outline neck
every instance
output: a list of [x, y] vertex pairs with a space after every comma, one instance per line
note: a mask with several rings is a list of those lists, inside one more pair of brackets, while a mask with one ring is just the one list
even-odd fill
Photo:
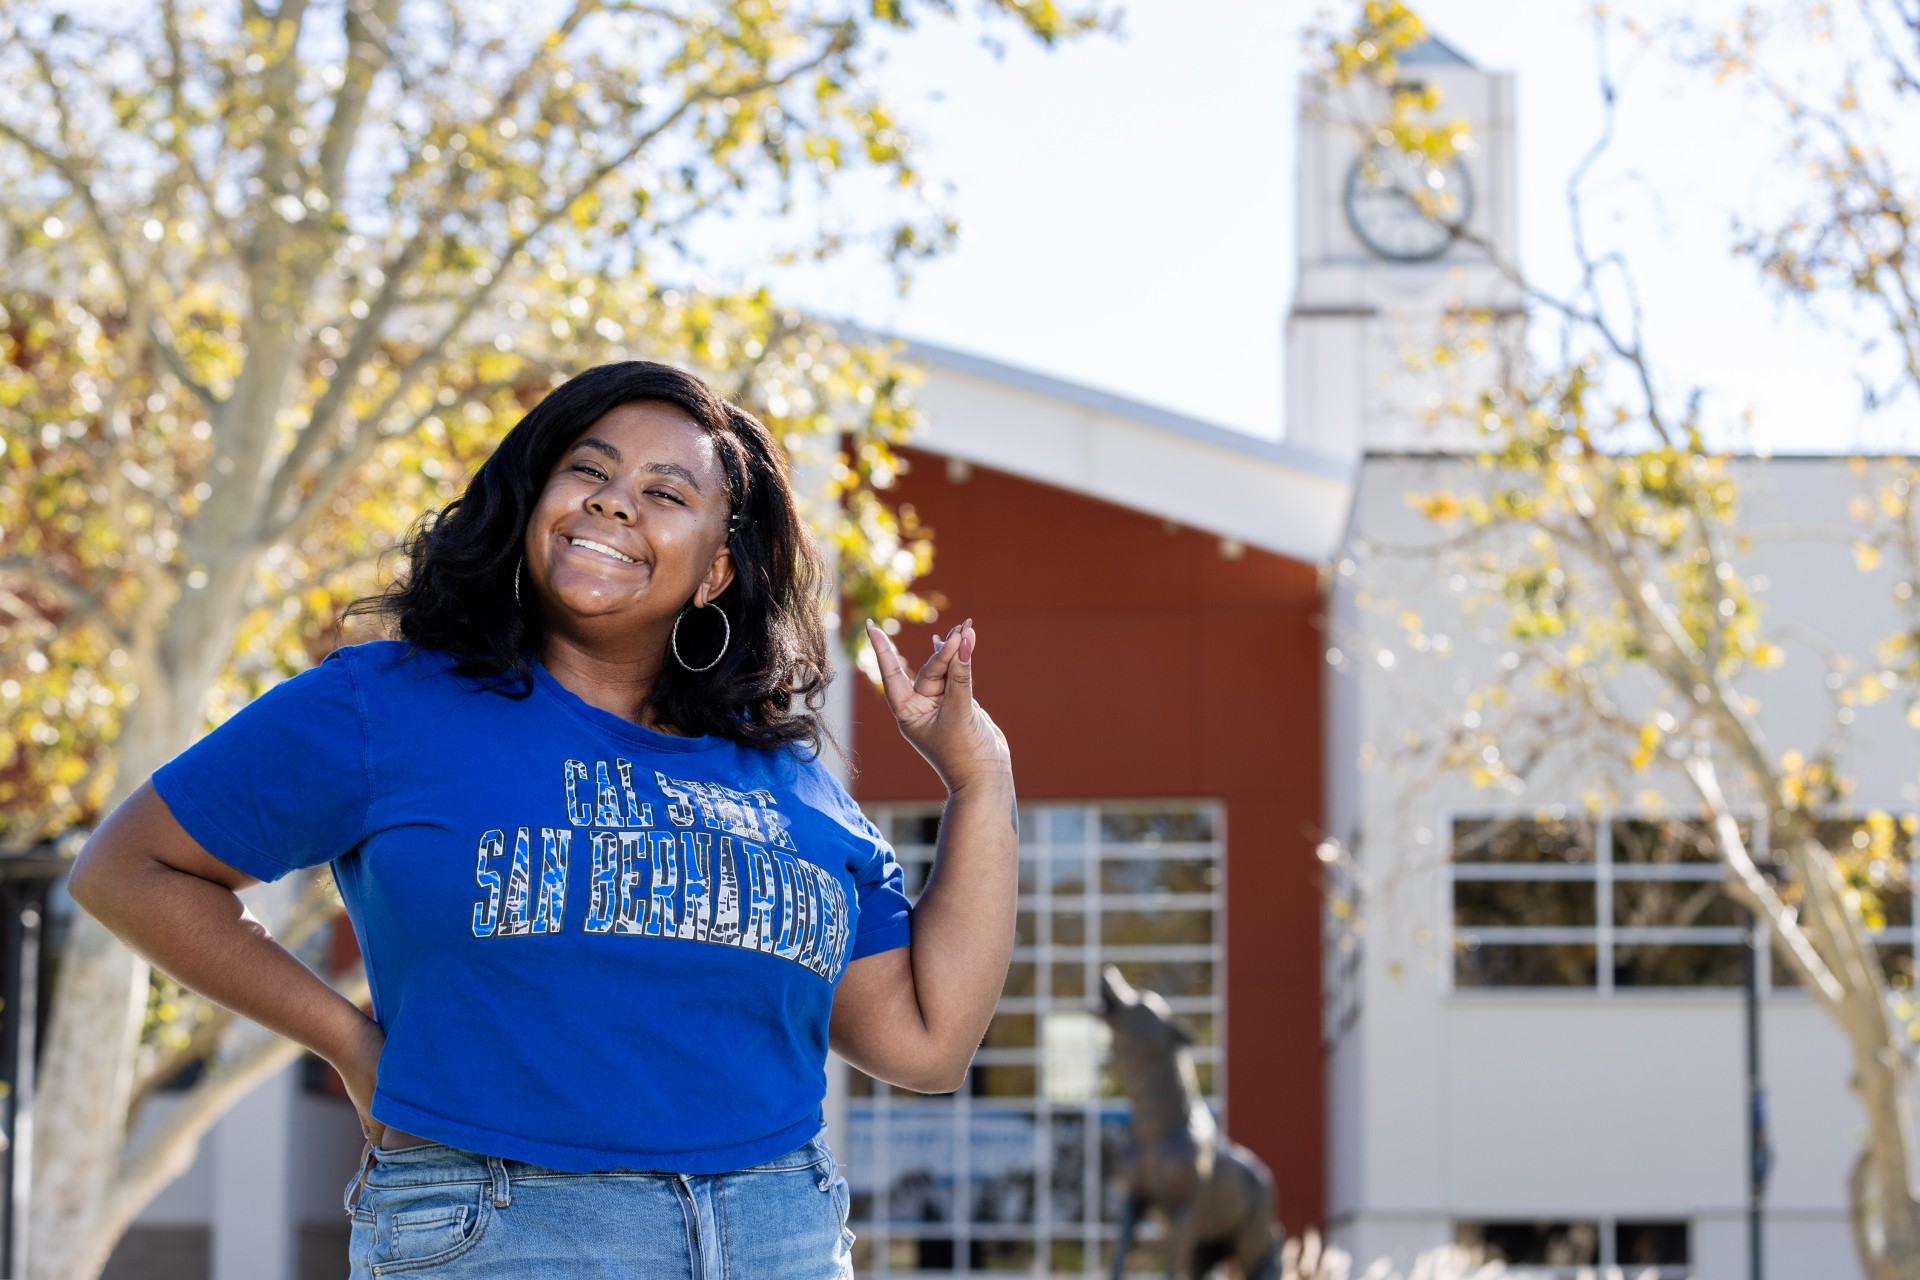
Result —
[[655, 720], [645, 707], [664, 664], [664, 652], [612, 655], [585, 646], [569, 636], [549, 634], [539, 651], [539, 660], [561, 685], [592, 706], [651, 729], [670, 733], [678, 731]]

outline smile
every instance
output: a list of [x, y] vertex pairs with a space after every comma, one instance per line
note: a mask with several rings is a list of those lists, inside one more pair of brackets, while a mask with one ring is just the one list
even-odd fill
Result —
[[635, 562], [632, 558], [605, 544], [588, 539], [580, 538], [567, 538], [568, 542], [573, 546], [580, 549], [591, 551], [622, 562], [631, 564]]

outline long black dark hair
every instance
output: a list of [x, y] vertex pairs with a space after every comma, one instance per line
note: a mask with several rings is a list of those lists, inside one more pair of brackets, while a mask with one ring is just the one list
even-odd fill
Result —
[[[649, 696], [646, 708], [659, 720], [684, 732], [710, 734], [762, 748], [801, 742], [816, 753], [828, 733], [820, 712], [829, 675], [823, 608], [831, 582], [827, 562], [797, 509], [785, 455], [764, 425], [690, 373], [651, 361], [625, 361], [589, 368], [551, 391], [511, 429], [454, 501], [419, 518], [405, 542], [409, 571], [383, 593], [354, 600], [341, 616], [377, 615], [411, 645], [450, 653], [460, 675], [519, 684], [501, 691], [522, 699], [533, 690], [532, 658], [544, 630], [537, 608], [516, 606], [515, 591], [527, 521], [555, 464], [583, 430], [619, 404], [662, 401], [684, 410], [714, 441], [730, 500], [733, 582], [710, 603], [725, 611], [731, 638], [715, 666], [695, 673], [669, 657]], [[703, 609], [688, 617], [682, 641], [694, 663], [718, 647], [721, 627], [699, 627]]]

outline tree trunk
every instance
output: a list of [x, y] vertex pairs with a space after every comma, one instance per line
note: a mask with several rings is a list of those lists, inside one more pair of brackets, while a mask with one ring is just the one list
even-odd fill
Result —
[[[120, 1235], [100, 1230], [105, 1198], [121, 1172], [128, 1106], [149, 989], [150, 969], [91, 916], [78, 910], [60, 956], [34, 1114], [36, 1127], [29, 1241], [23, 1274], [30, 1280], [95, 1280]], [[237, 565], [230, 562], [202, 590], [190, 593], [173, 613], [166, 633], [148, 640], [146, 651], [131, 656], [142, 683], [123, 723], [117, 778], [107, 806], [118, 805], [159, 766], [188, 744], [197, 725], [204, 696], [230, 649], [250, 561]]]

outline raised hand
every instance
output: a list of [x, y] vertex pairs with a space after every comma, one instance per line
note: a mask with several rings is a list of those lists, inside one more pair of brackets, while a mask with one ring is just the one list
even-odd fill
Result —
[[885, 632], [870, 619], [866, 629], [882, 676], [883, 692], [902, 734], [930, 764], [951, 792], [975, 782], [1000, 777], [1010, 773], [1010, 755], [1004, 735], [974, 699], [972, 662], [977, 635], [969, 618], [935, 640], [934, 654], [911, 676], [901, 655]]

